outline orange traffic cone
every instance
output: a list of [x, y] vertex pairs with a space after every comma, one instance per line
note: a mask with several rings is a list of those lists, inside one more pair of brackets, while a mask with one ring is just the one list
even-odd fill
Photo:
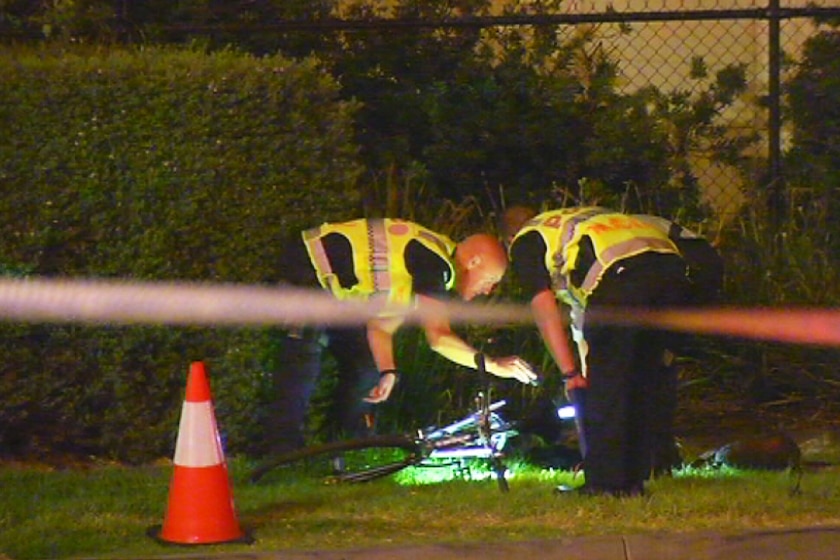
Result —
[[252, 542], [251, 537], [241, 530], [236, 519], [228, 474], [214, 413], [208, 379], [202, 362], [193, 362], [191, 366], [187, 383], [185, 400], [182, 410], [174, 458], [174, 470], [170, 486], [168, 506], [162, 527], [151, 527], [149, 534], [160, 541], [179, 544], [208, 544], [234, 542]]

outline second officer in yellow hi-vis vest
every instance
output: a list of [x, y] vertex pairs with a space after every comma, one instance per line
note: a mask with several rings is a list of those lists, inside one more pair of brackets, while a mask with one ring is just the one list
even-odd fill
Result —
[[[465, 300], [490, 293], [503, 277], [507, 266], [506, 251], [495, 237], [485, 234], [475, 234], [458, 243], [413, 222], [389, 219], [361, 219], [340, 223], [328, 223], [303, 232], [288, 244], [282, 264], [282, 281], [298, 286], [321, 287], [340, 300], [381, 298], [394, 305], [422, 304], [426, 309], [442, 306], [452, 290]], [[319, 375], [322, 350], [325, 344], [338, 363], [338, 381], [332, 413], [333, 437], [358, 435], [372, 429], [372, 405], [388, 398], [398, 377], [392, 342], [393, 334], [402, 322], [401, 316], [380, 316], [359, 327], [330, 327], [298, 329], [287, 332], [274, 378], [276, 399], [267, 428], [269, 451], [280, 452], [302, 446], [304, 442], [303, 426], [309, 402]], [[431, 348], [452, 362], [474, 369], [477, 350], [453, 333], [445, 312], [425, 314], [421, 324]], [[502, 358], [486, 358], [486, 368], [489, 373], [527, 383], [536, 381], [536, 375], [528, 364], [516, 356]]]
[[[654, 471], [670, 469], [666, 455], [673, 442], [673, 414], [676, 404], [676, 370], [668, 363], [671, 349], [677, 344], [671, 334], [654, 330], [583, 321], [586, 313], [599, 308], [657, 308], [686, 305], [690, 294], [686, 263], [667, 229], [647, 217], [627, 215], [595, 207], [578, 207], [535, 213], [521, 206], [508, 209], [502, 222], [512, 268], [530, 303], [540, 333], [566, 381], [566, 389], [576, 406], [577, 420], [581, 437], [585, 486], [573, 489], [583, 493], [632, 496], [644, 493], [644, 483]], [[572, 338], [578, 343], [579, 359], [573, 353], [561, 316], [558, 299], [570, 307]]]

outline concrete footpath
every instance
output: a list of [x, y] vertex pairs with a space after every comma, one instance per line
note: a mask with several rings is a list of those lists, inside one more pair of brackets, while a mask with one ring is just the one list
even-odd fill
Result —
[[213, 560], [500, 560], [672, 560], [679, 559], [702, 560], [815, 560], [840, 558], [840, 527], [826, 527], [785, 530], [759, 531], [724, 535], [717, 533], [707, 533], [581, 537], [508, 543], [443, 545], [434, 544], [399, 547], [384, 547], [330, 551], [242, 552], [231, 554], [204, 554], [194, 550], [187, 554], [158, 556], [154, 559]]

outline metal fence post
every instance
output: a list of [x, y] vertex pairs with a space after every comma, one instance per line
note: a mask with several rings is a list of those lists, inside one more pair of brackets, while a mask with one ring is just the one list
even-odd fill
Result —
[[769, 214], [772, 223], [778, 225], [782, 222], [785, 207], [784, 182], [781, 157], [781, 75], [780, 20], [781, 22], [780, 0], [769, 0], [767, 15], [769, 24], [768, 51], [769, 61], [768, 96], [768, 185], [770, 190], [768, 194]]

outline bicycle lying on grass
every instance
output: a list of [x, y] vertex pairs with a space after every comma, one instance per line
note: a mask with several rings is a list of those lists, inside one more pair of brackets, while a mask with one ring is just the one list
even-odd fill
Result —
[[[250, 481], [257, 482], [277, 467], [315, 459], [340, 459], [350, 452], [375, 450], [389, 450], [385, 453], [368, 453], [369, 460], [358, 466], [345, 459], [329, 478], [338, 482], [363, 482], [386, 476], [410, 467], [454, 467], [458, 473], [469, 471], [468, 461], [482, 459], [496, 477], [500, 490], [504, 492], [509, 490], [506, 474], [507, 468], [503, 462], [505, 445], [509, 438], [518, 435], [515, 423], [505, 421], [498, 411], [507, 403], [503, 400], [492, 402], [492, 388], [488, 380], [476, 396], [474, 411], [460, 420], [441, 428], [433, 427], [418, 431], [415, 435], [402, 434], [374, 436], [326, 443], [307, 447], [272, 457], [251, 472]], [[483, 353], [475, 355], [479, 374], [486, 377]]]

